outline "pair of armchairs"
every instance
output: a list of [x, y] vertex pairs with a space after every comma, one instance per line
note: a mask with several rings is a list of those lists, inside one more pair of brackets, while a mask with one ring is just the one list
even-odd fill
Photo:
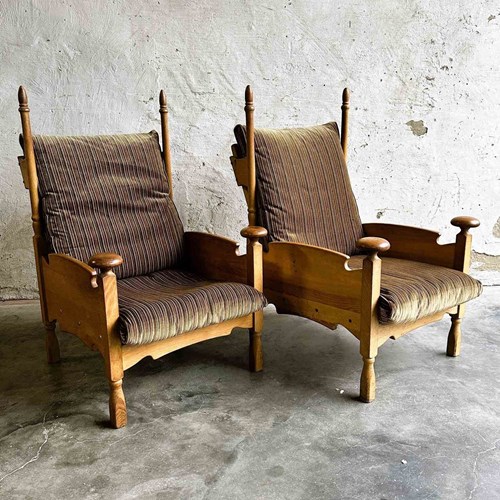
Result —
[[[438, 246], [436, 232], [381, 224], [361, 224], [345, 167], [347, 136], [347, 92], [344, 96], [342, 139], [335, 124], [292, 130], [255, 130], [253, 123], [253, 95], [248, 87], [246, 93], [246, 127], [238, 126], [232, 161], [238, 183], [243, 186], [248, 204], [249, 225], [240, 232], [247, 240], [247, 255], [240, 255], [236, 241], [199, 232], [185, 232], [172, 199], [172, 183], [167, 104], [164, 92], [160, 92], [161, 144], [157, 133], [98, 136], [32, 136], [26, 90], [20, 86], [18, 97], [23, 131], [20, 141], [25, 155], [18, 158], [24, 183], [30, 195], [36, 265], [48, 360], [51, 364], [61, 359], [55, 328], [75, 335], [103, 356], [110, 389], [109, 405], [111, 424], [116, 428], [126, 425], [127, 415], [122, 383], [124, 371], [148, 356], [156, 358], [194, 343], [231, 333], [235, 327], [250, 329], [250, 371], [261, 371], [263, 365], [261, 336], [267, 295], [280, 312], [301, 315], [331, 327], [342, 324], [360, 340], [364, 365], [361, 380], [361, 400], [372, 401], [375, 389], [373, 364], [378, 347], [386, 340], [442, 317], [447, 312], [453, 315], [447, 354], [458, 355], [464, 303], [480, 293], [480, 284], [465, 274], [469, 265], [471, 240], [467, 229], [480, 223], [471, 218], [456, 218], [452, 223], [462, 227], [455, 244]], [[389, 243], [380, 236], [388, 238], [392, 245], [382, 263], [376, 254], [389, 250]]]

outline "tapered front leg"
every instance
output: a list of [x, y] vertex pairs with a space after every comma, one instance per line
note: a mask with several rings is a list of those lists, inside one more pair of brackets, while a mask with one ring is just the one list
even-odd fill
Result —
[[60, 352], [59, 343], [55, 331], [56, 326], [56, 322], [52, 321], [45, 324], [45, 341], [47, 360], [49, 364], [58, 363], [60, 360]]
[[446, 355], [452, 357], [456, 357], [460, 355], [461, 343], [461, 325], [462, 319], [457, 316], [459, 315], [451, 315], [451, 327], [448, 335], [447, 348]]
[[109, 407], [111, 426], [117, 429], [123, 427], [127, 424], [127, 415], [126, 404], [122, 384], [123, 379], [116, 381], [109, 381], [110, 388]]
[[374, 367], [375, 357], [371, 358], [363, 358], [363, 368], [361, 376], [360, 387], [360, 400], [363, 402], [368, 403], [372, 402], [375, 398], [376, 386], [376, 379]]
[[461, 345], [461, 327], [462, 319], [465, 313], [465, 304], [462, 304], [457, 307], [457, 311], [455, 314], [451, 314], [451, 325], [450, 330], [448, 335], [446, 355], [452, 357], [456, 357], [460, 355]]

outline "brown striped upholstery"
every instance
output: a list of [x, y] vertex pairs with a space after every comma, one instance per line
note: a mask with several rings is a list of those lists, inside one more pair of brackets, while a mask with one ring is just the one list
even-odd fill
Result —
[[[382, 256], [381, 294], [378, 305], [378, 315], [380, 323], [409, 323], [466, 302], [479, 296], [482, 291], [482, 284], [470, 276], [456, 270], [424, 263]], [[349, 266], [352, 270], [361, 268], [364, 256], [353, 256], [349, 261]]]
[[169, 186], [160, 150], [157, 132], [152, 133], [106, 136], [33, 136], [45, 235], [52, 251], [67, 254], [85, 262], [96, 252], [116, 252], [124, 258], [124, 264], [115, 270], [119, 278], [140, 275], [179, 265], [182, 253], [183, 227], [174, 205], [168, 196]]
[[175, 270], [164, 270], [147, 275], [118, 280], [118, 291], [120, 315], [120, 332], [123, 344], [144, 344], [171, 337], [186, 332], [250, 314], [263, 308], [267, 303], [263, 295], [254, 288], [245, 284], [226, 282], [212, 282], [192, 273]]
[[[323, 125], [305, 128], [285, 129], [255, 129], [255, 156], [256, 160], [258, 224], [262, 225], [269, 231], [268, 241], [283, 241], [307, 243], [351, 255], [356, 253], [356, 242], [363, 234], [361, 222], [340, 143], [338, 129], [334, 122]], [[240, 156], [246, 156], [245, 126], [239, 125], [234, 129]]]

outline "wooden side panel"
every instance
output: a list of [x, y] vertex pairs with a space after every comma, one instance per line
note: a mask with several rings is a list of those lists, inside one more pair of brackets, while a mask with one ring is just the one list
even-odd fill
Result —
[[362, 270], [352, 270], [348, 268], [349, 256], [317, 247], [295, 243], [280, 243], [269, 244], [269, 252], [264, 254], [264, 294], [277, 306], [278, 311], [303, 316], [326, 325], [333, 325], [340, 323], [357, 336], [360, 325]]
[[375, 223], [363, 224], [363, 229], [366, 236], [373, 236], [385, 238], [389, 241], [391, 246], [390, 250], [383, 254], [387, 257], [401, 258], [450, 268], [454, 267], [455, 244], [453, 243], [442, 245], [437, 243], [440, 233], [434, 231], [402, 225]]
[[287, 314], [300, 316], [311, 320], [335, 330], [338, 324], [342, 324], [346, 328], [355, 336], [359, 339], [360, 321], [360, 314], [351, 311], [347, 311], [336, 306], [310, 299], [282, 292], [277, 292], [270, 288], [264, 287], [264, 293], [270, 304], [275, 305], [277, 312], [281, 314]]
[[239, 254], [239, 244], [230, 239], [206, 233], [196, 232], [184, 232], [185, 253], [185, 263], [189, 269], [210, 279], [221, 281], [230, 281], [242, 283], [247, 283], [247, 256]]
[[102, 339], [106, 334], [105, 300], [103, 286], [99, 287], [97, 283], [97, 276], [95, 270], [83, 263], [69, 256], [56, 254], [50, 254], [48, 260], [42, 259], [42, 267], [44, 279], [48, 321], [57, 320], [62, 331], [76, 335], [86, 344], [93, 349], [98, 349], [104, 356], [106, 339]]

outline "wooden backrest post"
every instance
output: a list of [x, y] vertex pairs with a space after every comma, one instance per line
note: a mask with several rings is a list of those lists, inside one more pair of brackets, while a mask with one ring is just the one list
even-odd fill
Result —
[[45, 294], [45, 285], [43, 275], [43, 271], [42, 258], [47, 256], [47, 248], [43, 239], [42, 231], [40, 221], [40, 213], [38, 189], [38, 181], [30, 119], [27, 93], [24, 87], [20, 86], [18, 91], [19, 111], [21, 116], [23, 139], [24, 158], [20, 157], [20, 165], [23, 172], [23, 179], [26, 178], [30, 197], [32, 223], [34, 234], [33, 239], [35, 260], [40, 297], [40, 302], [42, 319], [46, 326], [50, 324], [47, 308]]
[[39, 206], [38, 186], [38, 182], [31, 127], [27, 94], [24, 87], [20, 85], [18, 93], [19, 109], [21, 117], [23, 137], [24, 147], [24, 162], [26, 162], [28, 184], [31, 206], [31, 215], [35, 239], [42, 236], [41, 232]]
[[250, 227], [256, 225], [256, 208], [255, 204], [256, 182], [255, 155], [254, 130], [254, 113], [253, 92], [250, 86], [247, 85], [245, 93], [245, 102], [246, 128], [247, 150], [248, 172], [248, 195], [247, 199], [248, 205], [248, 218]]
[[348, 120], [349, 110], [350, 94], [348, 88], [344, 88], [342, 96], [342, 104], [341, 108], [342, 112], [341, 135], [341, 145], [344, 155], [344, 156], [347, 161], [347, 155], [348, 133]]
[[160, 108], [159, 110], [161, 118], [162, 144], [162, 152], [167, 174], [169, 186], [169, 195], [172, 200], [173, 198], [173, 192], [172, 175], [171, 164], [170, 145], [168, 125], [168, 114], [167, 99], [164, 90], [161, 90], [159, 98]]

